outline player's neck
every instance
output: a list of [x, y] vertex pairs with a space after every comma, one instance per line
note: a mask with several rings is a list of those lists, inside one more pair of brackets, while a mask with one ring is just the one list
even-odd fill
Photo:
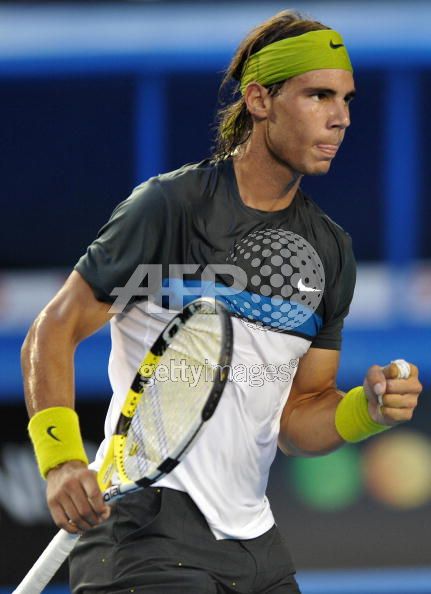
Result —
[[277, 163], [272, 158], [267, 158], [249, 146], [234, 155], [233, 162], [239, 193], [243, 202], [249, 207], [264, 211], [276, 211], [285, 209], [291, 204], [297, 192], [302, 176], [288, 168], [283, 164]]

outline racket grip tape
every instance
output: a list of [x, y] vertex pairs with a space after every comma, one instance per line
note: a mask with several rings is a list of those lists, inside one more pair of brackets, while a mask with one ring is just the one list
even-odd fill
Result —
[[67, 558], [74, 547], [80, 536], [79, 534], [71, 534], [64, 530], [60, 530], [52, 540], [39, 558], [12, 594], [40, 594]]
[[[11, 594], [40, 594], [44, 589], [67, 558], [75, 546], [81, 535], [79, 534], [71, 534], [64, 530], [59, 530], [21, 582]], [[104, 499], [108, 504], [125, 494], [140, 489], [135, 483], [129, 483], [126, 485], [117, 485], [108, 489], [104, 494]]]
[[74, 410], [68, 407], [50, 407], [35, 414], [30, 420], [28, 429], [41, 475], [45, 479], [49, 470], [65, 462], [72, 460], [79, 460], [88, 465], [88, 459], [85, 452], [80, 431], [78, 416]]

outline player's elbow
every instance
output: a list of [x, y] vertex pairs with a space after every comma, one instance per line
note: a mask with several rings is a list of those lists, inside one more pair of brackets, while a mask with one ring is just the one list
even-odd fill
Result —
[[33, 358], [36, 353], [46, 350], [54, 349], [54, 351], [67, 345], [70, 349], [75, 349], [79, 341], [76, 336], [73, 319], [67, 316], [63, 310], [55, 304], [50, 303], [46, 306], [33, 322], [24, 340], [21, 350], [21, 361], [23, 368]]

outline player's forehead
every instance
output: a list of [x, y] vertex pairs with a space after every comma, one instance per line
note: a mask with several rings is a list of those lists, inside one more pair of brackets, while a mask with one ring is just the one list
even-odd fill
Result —
[[354, 79], [352, 73], [348, 71], [340, 69], [321, 69], [307, 72], [294, 77], [285, 82], [291, 89], [300, 90], [311, 88], [332, 90], [335, 92], [345, 94], [353, 93], [355, 89]]

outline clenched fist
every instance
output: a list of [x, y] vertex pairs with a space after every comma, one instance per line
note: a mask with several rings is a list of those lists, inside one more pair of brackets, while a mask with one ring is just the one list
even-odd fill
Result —
[[94, 471], [88, 469], [84, 463], [79, 461], [69, 461], [49, 471], [47, 478], [47, 501], [53, 519], [57, 526], [71, 533], [83, 532], [104, 521], [110, 516], [110, 508], [104, 501], [96, 479], [97, 475]]
[[[418, 378], [418, 368], [414, 365], [400, 360], [398, 364], [393, 362], [385, 367], [374, 365], [368, 371], [364, 383], [364, 387], [368, 402], [369, 414], [374, 421], [380, 424], [391, 426], [410, 420], [417, 405], [419, 396], [422, 390], [422, 386]], [[408, 370], [410, 373], [401, 373]]]

